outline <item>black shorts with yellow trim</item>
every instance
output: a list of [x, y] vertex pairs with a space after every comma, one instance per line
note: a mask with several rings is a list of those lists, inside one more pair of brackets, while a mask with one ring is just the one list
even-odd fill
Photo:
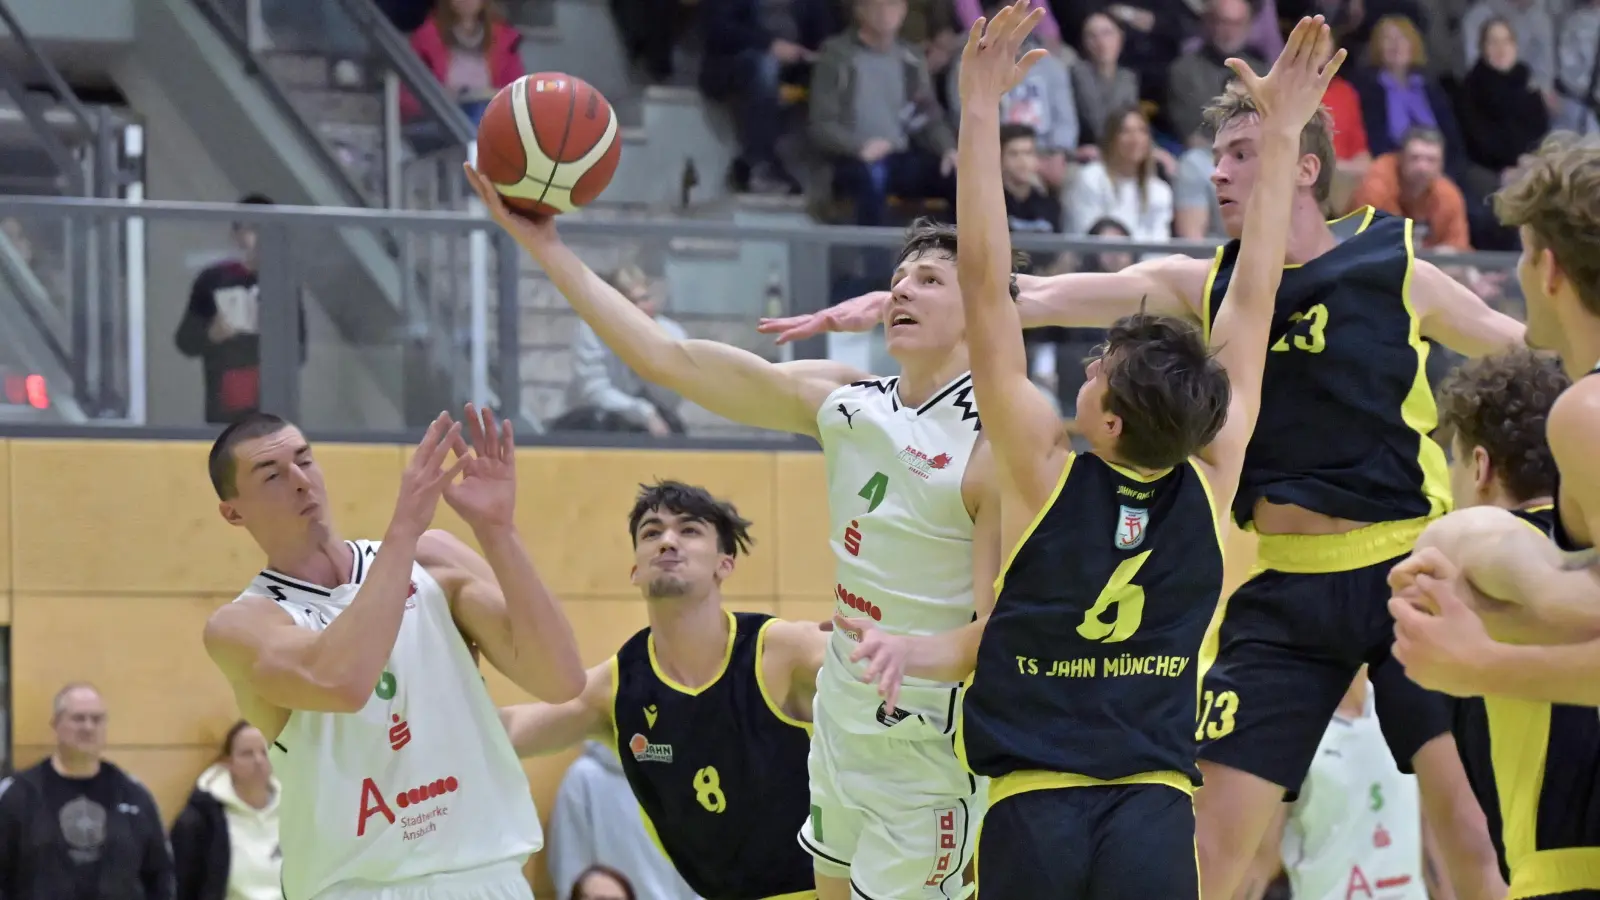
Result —
[[980, 826], [975, 867], [977, 900], [1198, 900], [1199, 888], [1193, 801], [1188, 786], [1178, 786], [1176, 772], [1171, 780], [1064, 786], [1074, 777], [1038, 772], [1024, 772], [991, 780], [988, 809]]
[[1429, 519], [1381, 523], [1338, 535], [1260, 535], [1255, 574], [1226, 600], [1215, 625], [1216, 657], [1204, 676], [1197, 733], [1201, 759], [1253, 774], [1285, 788], [1287, 799], [1295, 798], [1333, 713], [1363, 662], [1369, 666], [1378, 720], [1400, 771], [1410, 774], [1414, 755], [1426, 743], [1451, 730], [1453, 704], [1448, 696], [1424, 689], [1411, 681], [1391, 655], [1394, 622], [1388, 611], [1388, 572], [1409, 553]]

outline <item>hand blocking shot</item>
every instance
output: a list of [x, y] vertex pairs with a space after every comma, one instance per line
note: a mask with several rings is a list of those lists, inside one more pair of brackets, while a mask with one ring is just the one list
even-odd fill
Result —
[[[296, 426], [272, 415], [254, 414], [224, 429], [210, 451], [209, 470], [224, 521], [247, 530], [267, 560], [238, 598], [213, 614], [203, 634], [207, 651], [229, 681], [243, 714], [270, 742], [274, 768], [281, 781], [282, 889], [286, 900], [531, 900], [522, 866], [544, 841], [527, 780], [476, 664], [479, 653], [518, 686], [541, 700], [560, 704], [577, 697], [586, 682], [571, 627], [536, 572], [514, 523], [517, 486], [514, 436], [509, 422], [468, 405], [463, 415], [471, 446], [447, 413], [433, 421], [402, 473], [395, 509], [382, 540], [344, 539], [332, 519], [332, 505], [312, 446]], [[429, 529], [441, 498], [471, 527], [482, 556], [447, 532]]]

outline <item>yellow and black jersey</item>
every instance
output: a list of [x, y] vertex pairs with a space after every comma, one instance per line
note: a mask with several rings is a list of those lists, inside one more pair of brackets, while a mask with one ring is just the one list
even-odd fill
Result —
[[629, 638], [615, 658], [613, 711], [617, 750], [625, 774], [657, 843], [691, 889], [708, 900], [755, 900], [810, 892], [814, 887], [813, 861], [794, 838], [809, 814], [808, 758], [811, 726], [788, 717], [767, 690], [762, 672], [762, 656], [770, 615], [730, 612], [730, 636], [722, 671], [710, 684], [698, 689], [685, 688], [664, 674], [657, 663], [650, 628]]
[[[1241, 526], [1250, 523], [1257, 500], [1293, 504], [1333, 517], [1371, 523], [1431, 517], [1448, 511], [1450, 500], [1445, 454], [1429, 435], [1437, 423], [1436, 407], [1425, 369], [1431, 343], [1420, 336], [1420, 321], [1409, 296], [1415, 262], [1411, 220], [1376, 212], [1369, 207], [1329, 224], [1339, 242], [1334, 248], [1302, 265], [1286, 267], [1277, 296], [1262, 390], [1259, 423], [1248, 446], [1233, 512]], [[1207, 336], [1225, 296], [1238, 257], [1238, 239], [1218, 249], [1205, 292]]]
[[[1054, 493], [1017, 545], [997, 582], [997, 600], [982, 637], [975, 672], [963, 696], [957, 748], [973, 773], [1039, 781], [1018, 789], [1096, 784], [1121, 779], [1167, 783], [1186, 791], [1198, 782], [1194, 733], [1202, 642], [1220, 598], [1224, 556], [1212, 492], [1197, 464], [1190, 462], [1150, 479], [1086, 453], [1070, 457]], [[990, 799], [1010, 793], [997, 778]]]

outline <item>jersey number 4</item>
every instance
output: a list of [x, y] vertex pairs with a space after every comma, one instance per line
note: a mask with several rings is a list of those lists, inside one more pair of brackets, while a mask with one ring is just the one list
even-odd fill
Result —
[[[1289, 316], [1290, 330], [1271, 346], [1272, 352], [1286, 352], [1292, 349], [1314, 354], [1323, 352], [1326, 345], [1325, 332], [1329, 317], [1327, 307], [1320, 303], [1312, 306], [1305, 313], [1295, 312]], [[1306, 325], [1302, 333], [1301, 322]]]

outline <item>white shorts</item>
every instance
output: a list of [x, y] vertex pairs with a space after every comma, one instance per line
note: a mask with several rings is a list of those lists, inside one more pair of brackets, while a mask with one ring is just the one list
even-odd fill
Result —
[[852, 733], [841, 729], [818, 707], [808, 761], [812, 810], [797, 836], [801, 845], [813, 856], [820, 876], [850, 879], [852, 897], [861, 900], [956, 900], [967, 895], [964, 873], [976, 850], [976, 830], [986, 804], [987, 780], [970, 775], [956, 757], [950, 739], [917, 718], [906, 719], [877, 735]]
[[534, 900], [534, 895], [524, 874], [522, 861], [509, 860], [471, 870], [418, 877], [390, 883], [348, 882], [334, 886], [316, 896], [315, 900]]

